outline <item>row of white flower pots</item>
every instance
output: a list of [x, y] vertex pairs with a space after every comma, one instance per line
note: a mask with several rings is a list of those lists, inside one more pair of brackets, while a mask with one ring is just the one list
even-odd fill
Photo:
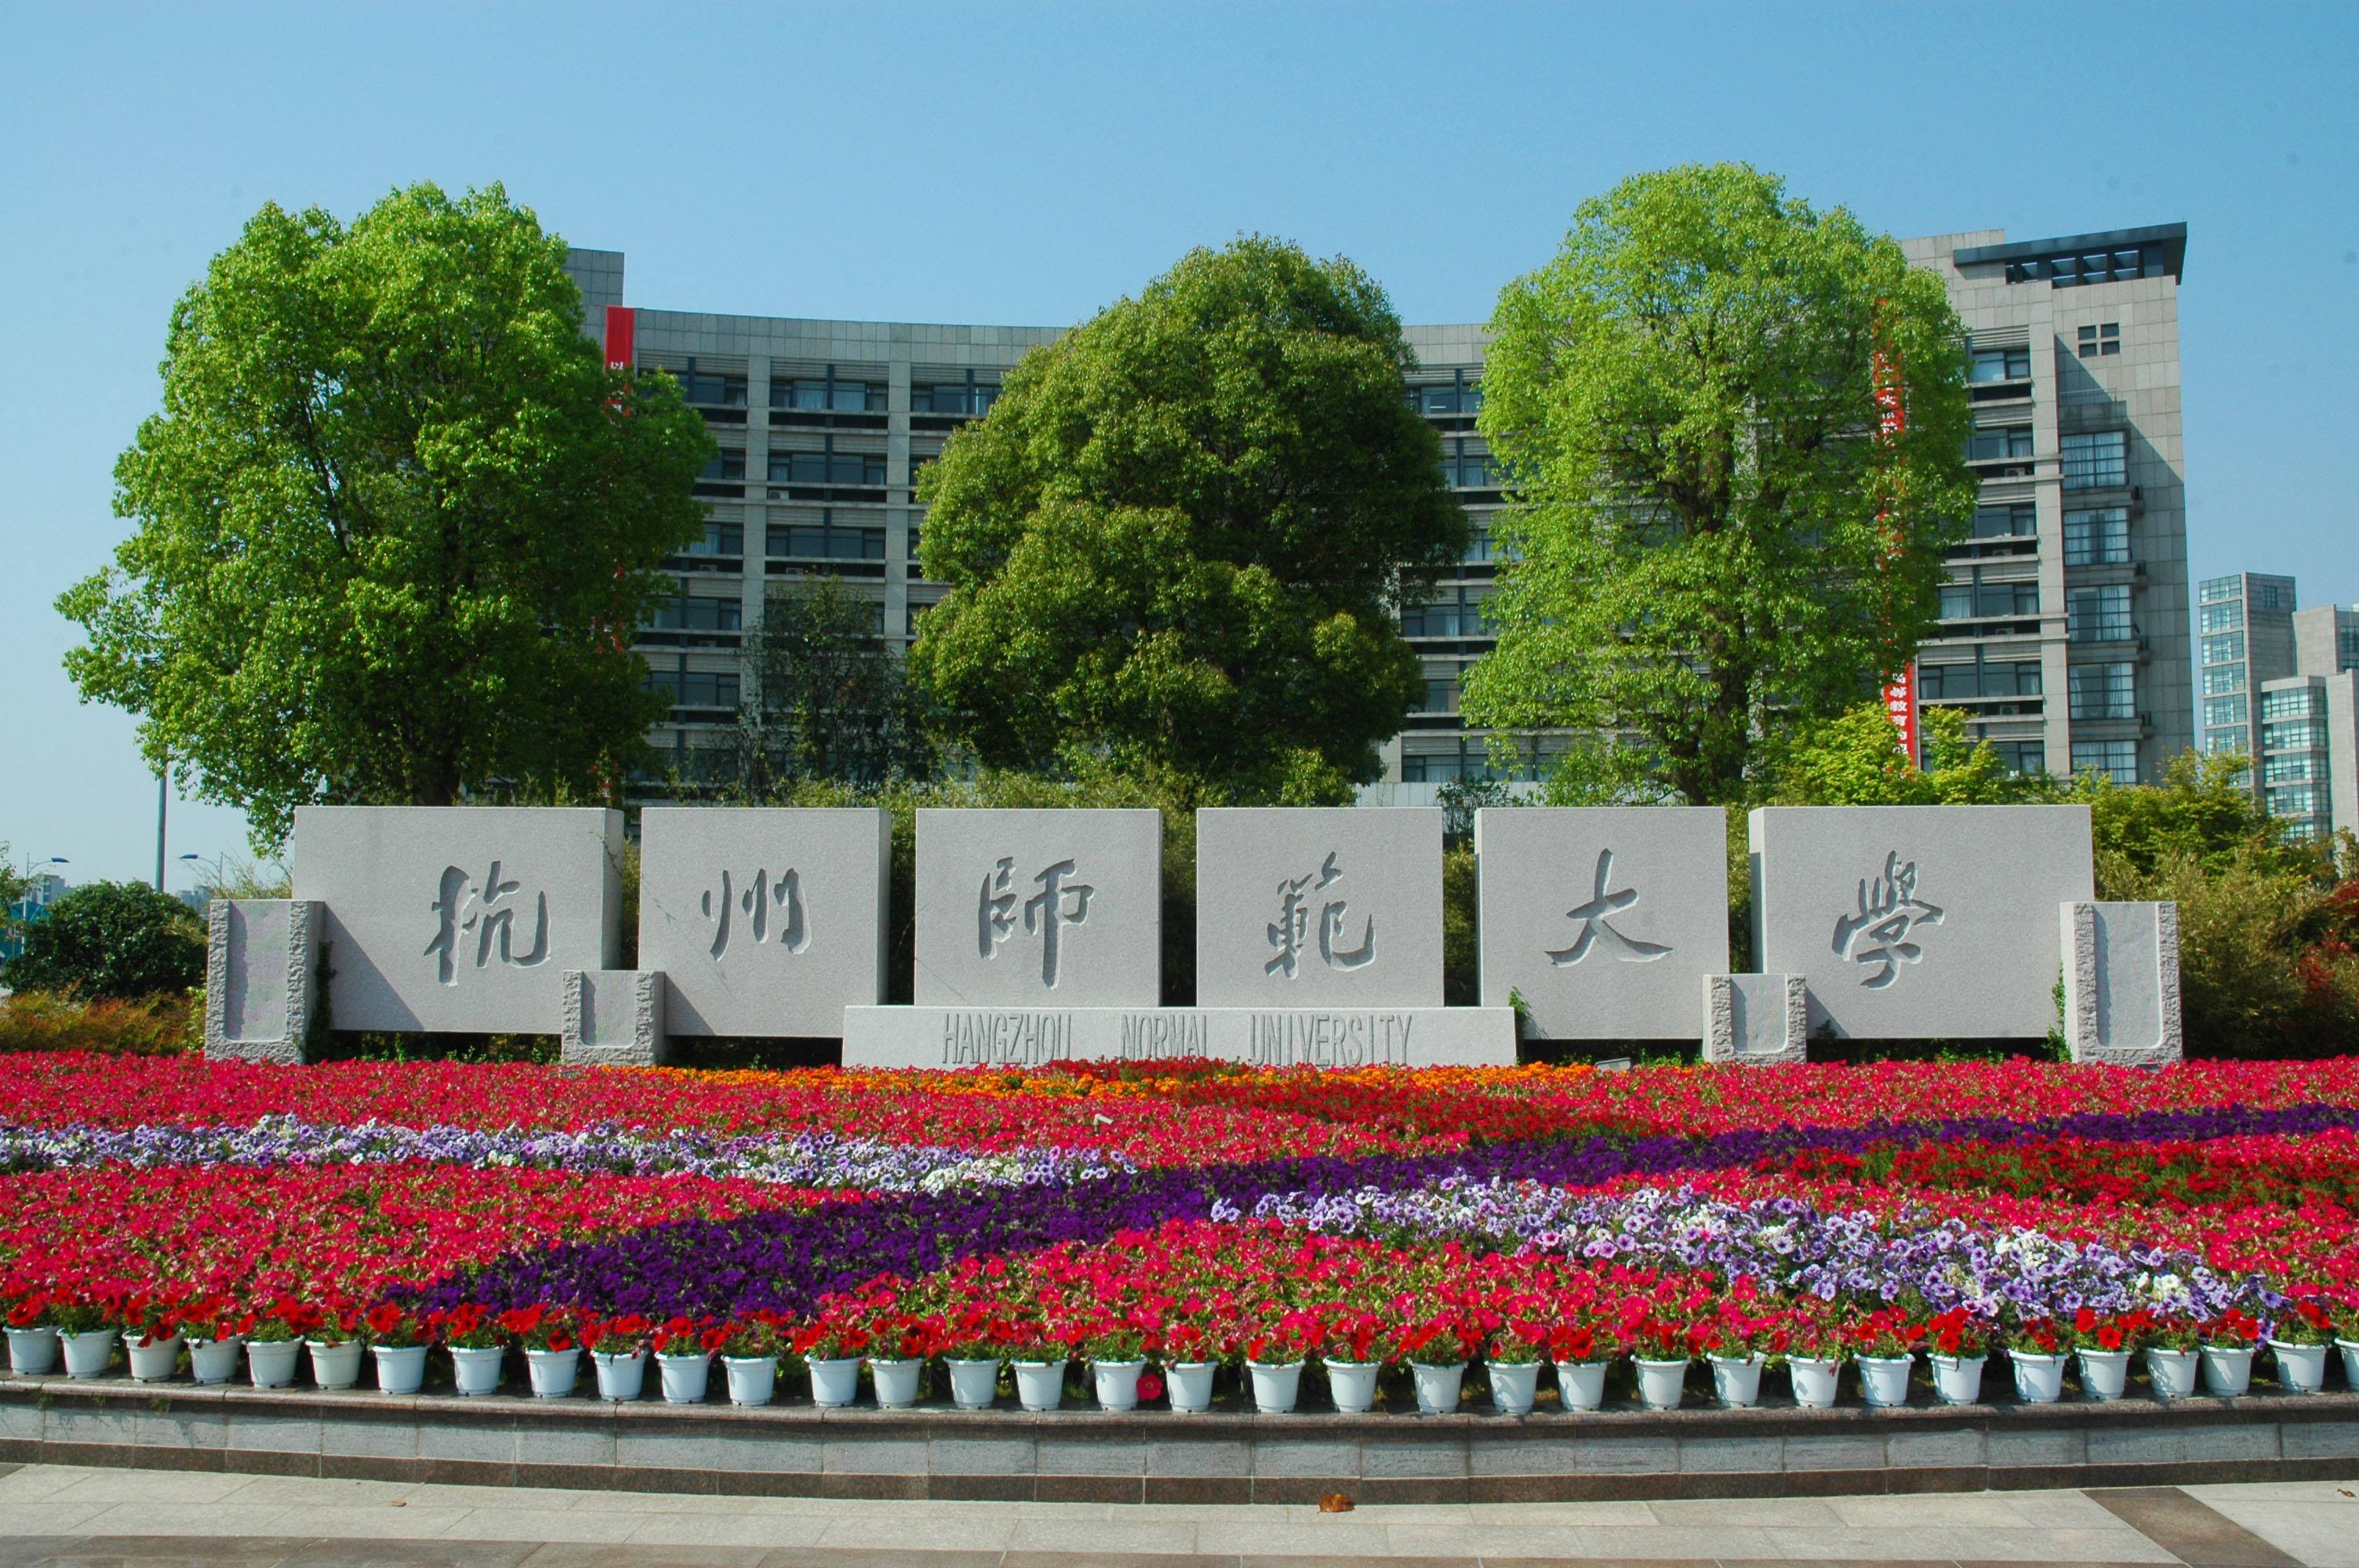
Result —
[[[201, 1340], [175, 1338], [123, 1342], [134, 1379], [157, 1382], [175, 1377], [184, 1344], [195, 1382], [220, 1385], [234, 1379], [242, 1351], [250, 1380], [260, 1389], [291, 1386], [307, 1348], [314, 1384], [332, 1390], [358, 1386], [364, 1346], [358, 1342]], [[2077, 1358], [2082, 1392], [2095, 1401], [2125, 1397], [2133, 1352], [2084, 1349], [2069, 1356], [2007, 1352], [2018, 1399], [2050, 1403], [2061, 1398], [2067, 1363]], [[2143, 1353], [2152, 1391], [2164, 1399], [2191, 1397], [2199, 1387], [2223, 1398], [2248, 1392], [2255, 1348], [2207, 1346], [2200, 1350], [2147, 1349]], [[47, 1375], [62, 1360], [71, 1379], [100, 1378], [111, 1365], [118, 1332], [8, 1328], [12, 1368], [20, 1376]], [[855, 1402], [864, 1363], [879, 1406], [894, 1410], [917, 1404], [923, 1360], [808, 1360], [814, 1403], [840, 1409]], [[1860, 1399], [1872, 1409], [1906, 1404], [1915, 1357], [1856, 1357]], [[1292, 1411], [1299, 1400], [1303, 1363], [1246, 1364], [1247, 1382], [1256, 1408], [1267, 1414]], [[1757, 1404], [1766, 1357], [1708, 1357], [1716, 1402], [1735, 1409]], [[598, 1398], [617, 1402], [643, 1398], [649, 1354], [592, 1353]], [[1331, 1398], [1339, 1412], [1362, 1413], [1374, 1408], [1382, 1363], [1324, 1362]], [[729, 1399], [736, 1405], [766, 1405], [776, 1398], [778, 1358], [722, 1357]], [[1069, 1362], [1008, 1362], [1019, 1403], [1027, 1411], [1049, 1411], [1061, 1405]], [[1979, 1402], [1987, 1358], [1928, 1355], [1936, 1397], [1948, 1405]], [[695, 1404], [708, 1398], [712, 1357], [654, 1355], [665, 1401]], [[2279, 1387], [2288, 1392], [2317, 1392], [2324, 1384], [2329, 1346], [2271, 1343]], [[368, 1346], [381, 1392], [416, 1394], [424, 1383], [427, 1346]], [[952, 1402], [962, 1410], [987, 1409], [995, 1400], [1001, 1361], [951, 1358], [946, 1362]], [[1493, 1404], [1502, 1414], [1526, 1414], [1535, 1406], [1541, 1364], [1493, 1362], [1488, 1368]], [[1838, 1399], [1843, 1363], [1796, 1357], [1786, 1360], [1795, 1401], [1805, 1408], [1831, 1408]], [[530, 1391], [543, 1398], [569, 1397], [578, 1385], [580, 1350], [526, 1349]], [[450, 1347], [457, 1392], [475, 1396], [497, 1391], [506, 1359], [506, 1347]], [[1684, 1400], [1689, 1360], [1636, 1360], [1639, 1402], [1651, 1409], [1674, 1409]], [[1465, 1365], [1411, 1365], [1418, 1406], [1426, 1414], [1456, 1410], [1462, 1399]], [[1136, 1409], [1146, 1361], [1090, 1362], [1097, 1402], [1110, 1411]], [[1561, 1408], [1593, 1411], [1603, 1403], [1608, 1362], [1555, 1363]], [[1208, 1411], [1217, 1363], [1177, 1363], [1161, 1368], [1173, 1411]], [[2337, 1341], [2348, 1382], [2359, 1390], [2359, 1342]]]

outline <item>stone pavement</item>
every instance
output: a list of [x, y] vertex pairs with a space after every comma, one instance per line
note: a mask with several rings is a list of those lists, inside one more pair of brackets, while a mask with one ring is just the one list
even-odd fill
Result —
[[1310, 1507], [886, 1502], [541, 1490], [29, 1465], [0, 1472], [0, 1568], [160, 1568], [167, 1564], [492, 1568], [1325, 1568], [1378, 1559], [1396, 1568], [1538, 1568], [1556, 1563], [1881, 1564], [2186, 1564], [2192, 1568], [2359, 1568], [2359, 1485], [2329, 1482], [1785, 1499], [1369, 1507], [1325, 1515]]

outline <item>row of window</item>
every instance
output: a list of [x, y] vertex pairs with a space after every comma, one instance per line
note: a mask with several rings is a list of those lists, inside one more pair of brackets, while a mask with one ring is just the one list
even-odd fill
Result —
[[669, 671], [650, 670], [646, 679], [646, 688], [665, 693], [673, 708], [735, 710], [740, 705], [740, 677], [735, 672]]
[[1479, 412], [1484, 400], [1480, 383], [1468, 384], [1462, 379], [1456, 384], [1410, 386], [1404, 391], [1405, 401], [1409, 407], [1427, 416], [1471, 416]]
[[2323, 720], [2325, 714], [2322, 689], [2305, 684], [2264, 693], [2261, 704], [2263, 719], [2305, 719]]
[[1919, 668], [1919, 695], [1926, 699], [2042, 696], [2042, 675], [2040, 664], [2031, 661], [2004, 661], [1978, 664], [1924, 665]]
[[2202, 604], [2200, 611], [2199, 630], [2206, 633], [2228, 631], [2241, 627], [2244, 622], [2244, 603], [2241, 598]]
[[2203, 724], [2208, 729], [2245, 723], [2248, 718], [2247, 698], [2242, 693], [2207, 697], [2203, 700]]
[[2300, 752], [2296, 753], [2270, 755], [2263, 762], [2263, 784], [2273, 784], [2310, 782], [2330, 783], [2330, 769], [2327, 755], [2317, 752]]
[[[2127, 432], [2119, 430], [2064, 434], [2060, 439], [2062, 488], [2068, 491], [2126, 486]], [[2026, 460], [2035, 456], [2033, 427], [2026, 425], [1979, 427], [1970, 436], [1965, 460], [1979, 463]]]
[[2245, 657], [2245, 634], [2241, 631], [2201, 637], [2201, 662], [2206, 665], [2228, 663], [2241, 663]]
[[1486, 594], [1462, 589], [1428, 603], [1405, 607], [1401, 618], [1403, 635], [1413, 638], [1481, 638], [1495, 634], [1486, 614]]
[[[771, 409], [803, 412], [886, 412], [889, 404], [889, 386], [885, 383], [826, 377], [771, 380], [767, 387], [767, 404]], [[989, 409], [1001, 391], [995, 383], [969, 382], [912, 385], [911, 412], [979, 416]], [[699, 406], [741, 408], [748, 406], [748, 377], [698, 371], [691, 362], [688, 369], [671, 373], [680, 384], [686, 402]]]
[[2246, 665], [2240, 662], [2223, 665], [2204, 666], [2202, 670], [2202, 695], [2211, 696], [2243, 691], [2245, 687]]
[[[886, 458], [879, 454], [793, 452], [770, 454], [766, 467], [768, 483], [882, 488], [886, 483]], [[698, 476], [700, 480], [723, 482], [743, 481], [746, 471], [745, 454], [741, 450], [723, 449], [708, 461]]]
[[2071, 767], [2074, 774], [2104, 773], [2120, 783], [2136, 783], [2138, 776], [2137, 742], [2134, 740], [2075, 741], [2071, 743]]
[[2022, 582], [1973, 582], [1946, 585], [1940, 589], [1939, 618], [1944, 621], [2036, 616], [2039, 611], [2038, 584], [2035, 581]]
[[2094, 252], [2031, 259], [2007, 264], [2006, 280], [2011, 283], [2045, 280], [2059, 288], [2166, 276], [2166, 255], [2159, 246], [2149, 245], [2106, 252]]
[[2266, 723], [2262, 726], [2262, 748], [2265, 752], [2311, 751], [2322, 750], [2330, 744], [2327, 727], [2321, 719], [2303, 718], [2280, 722]]

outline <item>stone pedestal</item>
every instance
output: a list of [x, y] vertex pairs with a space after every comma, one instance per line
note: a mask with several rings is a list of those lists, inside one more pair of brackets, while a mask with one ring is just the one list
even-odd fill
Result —
[[1506, 1066], [1516, 1061], [1515, 1015], [1506, 1008], [1301, 1009], [1029, 1009], [857, 1006], [846, 1009], [842, 1065], [864, 1068], [940, 1068], [996, 1065], [1037, 1066], [1061, 1060], [1166, 1061], [1185, 1058], [1212, 1058], [1264, 1066]]
[[2079, 902], [2060, 905], [2064, 1028], [2072, 1061], [2132, 1065], [2156, 1065], [2180, 1061], [2183, 1051], [2177, 909], [2175, 903]]
[[1704, 1017], [1702, 1057], [1707, 1062], [1761, 1065], [1806, 1062], [1809, 1033], [1809, 995], [1804, 976], [1788, 974], [1722, 974], [1707, 977], [1702, 982]]
[[214, 900], [209, 904], [205, 1047], [208, 1059], [245, 1060], [293, 1065], [301, 1063], [315, 1015], [322, 906], [309, 900]]
[[668, 1058], [666, 976], [658, 970], [571, 970], [564, 972], [560, 1062], [569, 1065], [656, 1065]]

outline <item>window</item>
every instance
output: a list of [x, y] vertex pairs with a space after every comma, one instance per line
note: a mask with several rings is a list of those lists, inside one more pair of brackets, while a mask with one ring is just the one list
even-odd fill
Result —
[[1424, 681], [1421, 694], [1413, 705], [1411, 712], [1446, 714], [1455, 710], [1458, 682], [1453, 676], [1429, 676]]
[[2244, 620], [2243, 600], [2236, 599], [2205, 603], [2200, 611], [2200, 630], [2205, 633], [2231, 631], [2241, 627]]
[[1495, 546], [1492, 534], [1487, 525], [1478, 523], [1471, 528], [1468, 546], [1462, 557], [1462, 564], [1478, 565], [1492, 562], [1495, 558]]
[[2261, 698], [2262, 719], [2268, 719], [2322, 717], [2322, 707], [2312, 696], [2317, 688], [2306, 684], [2266, 692]]
[[2006, 537], [2028, 537], [2036, 535], [2036, 507], [2027, 504], [1978, 508], [1973, 516], [1972, 537], [1978, 539]]
[[2123, 486], [2126, 484], [2126, 432], [2118, 430], [2064, 435], [2060, 441], [2062, 462], [2062, 488], [2067, 491]]
[[2245, 666], [2241, 663], [2204, 666], [2202, 674], [2202, 688], [2205, 697], [2244, 690], [2245, 683]]
[[2232, 577], [2203, 581], [2201, 586], [2201, 601], [2207, 603], [2224, 599], [2237, 599], [2242, 597], [2241, 578]]
[[1471, 453], [1468, 449], [1468, 443], [1462, 439], [1448, 443], [1442, 463], [1445, 482], [1459, 488], [1493, 489], [1499, 485], [1499, 470], [1478, 443]]
[[2136, 783], [2138, 770], [2136, 741], [2073, 741], [2071, 747], [2071, 772], [2075, 773], [2103, 773], [2122, 783]]
[[2131, 589], [2127, 584], [2071, 589], [2068, 595], [2068, 640], [2081, 643], [2128, 640], [2136, 635], [2131, 617]]
[[2042, 668], [2037, 662], [2017, 660], [1980, 664], [1924, 665], [1919, 668], [1920, 696], [1927, 699], [1944, 699], [2030, 696], [2042, 695]]
[[723, 449], [706, 462], [697, 476], [701, 481], [742, 481], [745, 476], [745, 453], [742, 450]]
[[2258, 595], [2259, 607], [2268, 610], [2279, 609], [2279, 591], [2277, 586], [2272, 584], [2260, 584]]
[[665, 692], [674, 708], [735, 709], [739, 704], [739, 677], [734, 672], [650, 671], [646, 683], [647, 689]]
[[920, 623], [926, 611], [932, 607], [930, 603], [911, 600], [905, 603], [905, 619], [904, 636], [914, 640], [919, 633]]
[[2243, 724], [2248, 720], [2247, 698], [2242, 693], [2206, 697], [2203, 702], [2203, 722], [2207, 729]]
[[1411, 407], [1429, 416], [1472, 415], [1479, 412], [1482, 406], [1482, 392], [1479, 383], [1467, 384], [1462, 381], [1452, 384], [1412, 386], [1406, 391], [1406, 398]]
[[742, 524], [707, 519], [702, 538], [691, 542], [683, 549], [683, 554], [707, 556], [741, 556], [743, 552], [744, 528]]
[[988, 411], [998, 396], [1000, 389], [996, 384], [986, 383], [951, 383], [913, 385], [911, 391], [911, 409], [913, 413], [924, 413], [978, 416]]
[[2338, 672], [2359, 668], [2359, 626], [2337, 626], [2337, 639]]
[[2071, 665], [2068, 673], [2070, 714], [2073, 719], [2127, 719], [2136, 718], [2135, 664], [2128, 662]]
[[2239, 662], [2245, 657], [2245, 633], [2241, 631], [2201, 637], [2201, 662], [2205, 665]]
[[773, 453], [768, 460], [768, 479], [772, 483], [879, 488], [886, 484], [886, 459], [878, 454], [838, 453], [831, 452]]
[[1940, 618], [1943, 620], [2007, 618], [2038, 614], [2038, 590], [2037, 582], [1982, 582], [1945, 585], [1940, 591]]
[[2031, 373], [2029, 349], [2026, 348], [1976, 349], [1971, 351], [1968, 380], [1973, 383], [1982, 383], [2028, 379]]
[[2207, 730], [2205, 737], [2205, 751], [2214, 753], [2230, 752], [2248, 754], [2246, 729], [2230, 729]]
[[742, 408], [747, 406], [747, 378], [743, 375], [731, 376], [696, 371], [692, 360], [688, 369], [672, 373], [681, 385], [684, 401], [693, 405], [713, 406]]
[[2021, 775], [2043, 773], [2046, 770], [2045, 743], [2038, 741], [1998, 741], [1990, 743], [2010, 773]]
[[2030, 458], [2033, 454], [2033, 431], [2030, 426], [2011, 426], [1976, 429], [1971, 438], [1967, 458], [1969, 461], [1981, 462]]
[[869, 560], [880, 561], [886, 558], [886, 541], [883, 528], [834, 524], [832, 514], [824, 514], [818, 524], [773, 524], [766, 529], [766, 550], [768, 556], [816, 559]]
[[650, 609], [647, 625], [658, 629], [736, 632], [742, 629], [742, 606], [739, 600], [680, 596], [659, 601]]
[[2120, 351], [2120, 330], [2118, 323], [2108, 322], [2101, 325], [2086, 325], [2079, 328], [2076, 348], [2079, 357], [2087, 358], [2104, 355], [2117, 355]]
[[769, 388], [770, 406], [775, 409], [818, 412], [883, 412], [887, 408], [888, 389], [885, 384], [834, 379], [831, 377], [772, 382]]
[[2329, 783], [2329, 773], [2326, 757], [2319, 753], [2306, 751], [2293, 753], [2270, 755], [2263, 762], [2263, 784], [2269, 784], [2310, 782]]
[[2063, 522], [2064, 564], [2069, 567], [2128, 563], [2130, 559], [2128, 512], [2124, 506], [2066, 512]]
[[2057, 288], [2165, 276], [2167, 257], [2159, 245], [2110, 251], [2038, 258], [2006, 264], [2005, 276], [2009, 284], [2046, 280]]
[[2272, 816], [2296, 817], [2320, 814], [2323, 808], [2323, 797], [2315, 785], [2305, 784], [2281, 789], [2270, 789], [2266, 792], [2267, 808]]
[[1406, 637], [1451, 638], [1482, 638], [1493, 634], [1484, 612], [1485, 594], [1461, 589], [1453, 593], [1444, 589], [1442, 596], [1424, 605], [1406, 607], [1402, 613], [1402, 633]]

